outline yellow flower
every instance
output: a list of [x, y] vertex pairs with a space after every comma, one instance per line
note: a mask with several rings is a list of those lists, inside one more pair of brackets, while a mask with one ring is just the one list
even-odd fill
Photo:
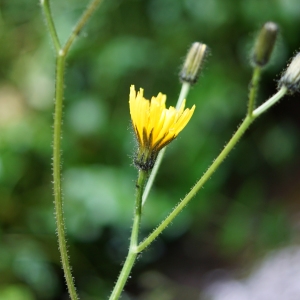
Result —
[[185, 105], [185, 101], [184, 100], [179, 110], [171, 106], [167, 110], [165, 106], [166, 96], [160, 93], [156, 97], [152, 97], [151, 101], [144, 98], [142, 88], [137, 94], [133, 85], [130, 87], [130, 95], [129, 100], [130, 112], [133, 126], [139, 146], [137, 157], [135, 159], [135, 163], [141, 170], [148, 170], [152, 169], [159, 151], [177, 137], [189, 121], [192, 116], [195, 109], [195, 105], [190, 109], [184, 109]]

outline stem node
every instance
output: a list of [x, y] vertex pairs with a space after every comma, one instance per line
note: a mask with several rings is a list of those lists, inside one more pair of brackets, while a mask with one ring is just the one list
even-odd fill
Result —
[[65, 51], [63, 50], [65, 49], [60, 49], [58, 52], [58, 56], [61, 57], [65, 57], [66, 55]]

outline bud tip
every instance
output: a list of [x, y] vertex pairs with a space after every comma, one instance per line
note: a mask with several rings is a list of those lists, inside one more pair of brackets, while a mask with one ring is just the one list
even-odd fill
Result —
[[264, 67], [269, 61], [273, 50], [275, 45], [276, 40], [279, 29], [277, 24], [273, 22], [268, 22], [263, 25], [263, 26], [256, 40], [253, 52], [252, 59], [252, 63], [256, 66]]
[[207, 46], [204, 44], [198, 42], [194, 42], [188, 52], [184, 62], [183, 66], [179, 75], [180, 79], [182, 82], [186, 82], [192, 85], [196, 83], [198, 79], [200, 69], [207, 51]]

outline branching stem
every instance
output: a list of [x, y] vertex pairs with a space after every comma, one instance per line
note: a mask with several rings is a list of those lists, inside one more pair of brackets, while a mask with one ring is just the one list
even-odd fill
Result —
[[65, 225], [63, 213], [63, 205], [61, 181], [61, 149], [62, 127], [62, 113], [63, 109], [64, 87], [65, 61], [69, 50], [79, 32], [86, 23], [101, 1], [102, 0], [96, 0], [92, 1], [85, 11], [71, 34], [64, 47], [62, 49], [57, 33], [51, 12], [49, 0], [41, 0], [41, 5], [43, 10], [50, 35], [55, 49], [56, 57], [56, 74], [55, 97], [54, 127], [53, 142], [53, 178], [54, 200], [57, 231], [60, 255], [63, 269], [70, 297], [73, 300], [78, 300], [79, 298], [77, 294], [71, 271], [67, 249], [65, 230]]
[[103, 0], [93, 0], [86, 9], [79, 20], [72, 32], [66, 43], [63, 48], [63, 50], [66, 54], [68, 52], [74, 41], [79, 34], [82, 29], [87, 22], [90, 18], [93, 13]]
[[244, 120], [230, 140], [219, 155], [196, 184], [185, 197], [173, 210], [150, 235], [139, 244], [137, 250], [139, 252], [141, 252], [153, 242], [157, 236], [163, 232], [163, 231], [174, 219], [189, 202], [196, 194], [217, 169], [225, 159], [252, 123], [257, 117], [268, 109], [276, 103], [280, 99], [286, 94], [287, 90], [284, 86], [276, 94], [255, 110], [251, 116], [247, 114]]

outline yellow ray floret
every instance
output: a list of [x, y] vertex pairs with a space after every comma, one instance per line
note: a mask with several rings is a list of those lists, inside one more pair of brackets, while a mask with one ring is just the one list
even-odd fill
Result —
[[129, 101], [131, 118], [133, 125], [140, 147], [153, 151], [158, 151], [168, 144], [170, 142], [177, 137], [177, 136], [183, 129], [189, 121], [192, 116], [195, 109], [195, 105], [190, 109], [184, 109], [185, 105], [185, 101], [184, 100], [179, 110], [171, 106], [167, 110], [165, 104], [167, 96], [160, 93], [156, 97], [152, 97], [151, 101], [144, 98], [142, 88], [137, 94], [133, 85], [130, 87], [130, 97]]

